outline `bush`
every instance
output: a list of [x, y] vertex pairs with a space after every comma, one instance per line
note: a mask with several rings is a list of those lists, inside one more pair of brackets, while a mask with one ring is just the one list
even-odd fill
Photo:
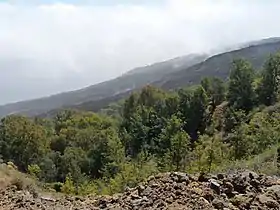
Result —
[[61, 192], [62, 191], [63, 183], [59, 182], [55, 182], [57, 183], [54, 183], [52, 188], [57, 192]]
[[40, 176], [41, 171], [40, 167], [36, 164], [31, 164], [33, 165], [28, 165], [28, 172], [31, 176], [35, 178], [39, 178]]
[[61, 188], [61, 192], [67, 194], [75, 194], [76, 192], [76, 191], [73, 180], [72, 179], [71, 175], [67, 175], [65, 182], [62, 186]]
[[86, 180], [87, 181], [85, 181], [79, 185], [77, 194], [80, 195], [86, 195], [93, 194], [97, 194], [97, 184], [95, 182]]

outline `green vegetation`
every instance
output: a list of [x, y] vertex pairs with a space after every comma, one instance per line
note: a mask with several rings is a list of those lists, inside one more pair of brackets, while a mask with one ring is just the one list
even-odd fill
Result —
[[2, 119], [0, 125], [0, 152], [2, 160], [6, 163], [11, 162], [15, 164], [20, 171], [28, 173], [35, 178], [58, 191], [69, 194], [110, 194], [123, 191], [126, 187], [132, 187], [152, 174], [168, 171], [211, 172], [225, 169], [229, 166], [233, 167], [246, 165], [256, 168], [256, 157], [261, 158], [262, 162], [268, 159], [274, 163], [266, 165], [268, 170], [278, 173], [277, 165], [275, 161], [276, 149], [280, 142], [280, 111], [278, 103], [279, 96], [280, 56], [276, 54], [268, 59], [260, 74], [255, 74], [252, 66], [246, 60], [234, 60], [228, 82], [215, 78], [204, 78], [199, 85], [172, 92], [168, 92], [149, 86], [132, 94], [120, 104], [115, 104], [108, 109], [99, 114], [66, 110], [58, 114], [52, 119], [31, 119], [21, 116], [11, 115]]

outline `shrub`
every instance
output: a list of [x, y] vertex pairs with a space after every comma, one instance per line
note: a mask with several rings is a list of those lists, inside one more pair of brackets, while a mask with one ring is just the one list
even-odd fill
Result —
[[62, 191], [63, 183], [59, 182], [55, 182], [57, 183], [53, 183], [53, 189], [57, 192], [61, 192]]
[[31, 164], [33, 165], [28, 165], [28, 172], [31, 176], [35, 178], [39, 178], [40, 176], [41, 171], [40, 167], [36, 164]]
[[75, 194], [76, 192], [73, 180], [72, 179], [71, 175], [67, 175], [65, 182], [62, 186], [61, 188], [61, 192], [67, 194]]

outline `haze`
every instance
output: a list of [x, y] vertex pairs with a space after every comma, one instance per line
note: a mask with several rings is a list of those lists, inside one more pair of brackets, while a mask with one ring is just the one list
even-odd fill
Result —
[[0, 1], [0, 104], [40, 97], [64, 91], [77, 89], [118, 76], [132, 68], [156, 62], [191, 53], [207, 52], [243, 42], [276, 36], [280, 36], [280, 30], [278, 26], [280, 1], [276, 0], [265, 1], [261, 0], [212, 0], [194, 0], [122, 1], [105, 0], [95, 1], [57, 1], [53, 0], [43, 1]]

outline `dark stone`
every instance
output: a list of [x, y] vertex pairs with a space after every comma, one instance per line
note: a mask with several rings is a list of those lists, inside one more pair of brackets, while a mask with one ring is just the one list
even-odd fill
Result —
[[209, 180], [210, 184], [210, 188], [216, 192], [218, 194], [220, 194], [221, 190], [220, 187], [220, 185], [216, 180], [212, 179], [211, 179]]
[[182, 191], [180, 190], [176, 190], [175, 193], [176, 196], [178, 196], [182, 195]]
[[258, 179], [254, 179], [250, 181], [250, 183], [254, 188], [259, 189], [260, 185], [261, 185], [260, 181], [256, 180]]
[[150, 186], [153, 188], [158, 188], [159, 186], [159, 184], [158, 183], [154, 183]]
[[227, 195], [232, 193], [234, 189], [234, 187], [231, 182], [225, 182], [223, 185], [223, 190]]
[[210, 178], [208, 177], [210, 176], [206, 176], [208, 175], [202, 172], [199, 176], [198, 179], [199, 182], [208, 182]]
[[141, 194], [145, 189], [146, 188], [142, 185], [140, 185], [137, 187], [138, 193], [139, 194]]
[[246, 190], [249, 185], [248, 181], [247, 181], [246, 177], [240, 175], [235, 177], [234, 176], [233, 182], [234, 190], [242, 194], [245, 194], [246, 192]]
[[255, 173], [250, 172], [249, 174], [249, 178], [252, 179], [257, 179], [258, 177], [259, 176]]
[[223, 180], [225, 177], [225, 175], [220, 173], [221, 174], [217, 174], [217, 178], [220, 180]]

